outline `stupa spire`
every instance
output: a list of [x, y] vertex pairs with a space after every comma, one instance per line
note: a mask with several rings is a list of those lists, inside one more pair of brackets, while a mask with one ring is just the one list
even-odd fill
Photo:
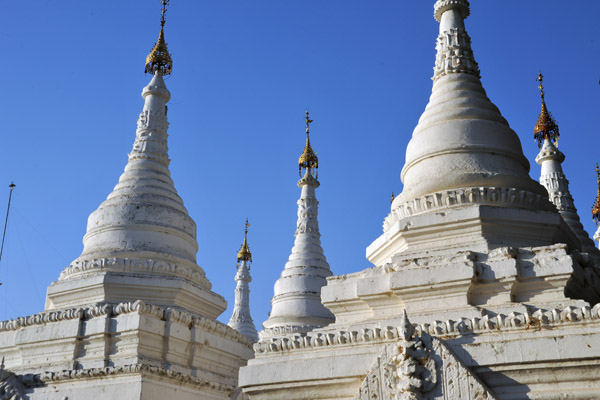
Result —
[[433, 80], [435, 81], [448, 74], [460, 72], [470, 74], [480, 79], [480, 72], [471, 47], [471, 40], [465, 28], [464, 21], [470, 14], [469, 2], [466, 0], [438, 0], [434, 6], [434, 17], [440, 24], [440, 34], [437, 39], [436, 48], [437, 52]]
[[[407, 146], [405, 163], [401, 173], [403, 190], [392, 202], [391, 211], [384, 223], [384, 234], [367, 249], [367, 258], [376, 265], [384, 265], [394, 254], [429, 249], [432, 243], [439, 243], [435, 250], [462, 248], [465, 244], [482, 251], [501, 246], [532, 246], [550, 244], [571, 234], [559, 226], [554, 227], [558, 232], [545, 229], [537, 221], [536, 212], [553, 212], [554, 208], [548, 201], [546, 190], [529, 176], [530, 165], [523, 153], [519, 138], [494, 104], [488, 98], [480, 80], [480, 72], [465, 25], [465, 19], [470, 15], [470, 5], [468, 0], [437, 0], [434, 6], [434, 17], [439, 23], [433, 81], [431, 96]], [[560, 225], [560, 218], [554, 214], [551, 219]], [[463, 224], [473, 230], [467, 235]], [[525, 224], [524, 220], [528, 221], [526, 230], [520, 227]]]
[[540, 149], [545, 139], [552, 141], [556, 147], [558, 147], [559, 131], [558, 125], [547, 108], [545, 101], [545, 96], [543, 84], [543, 76], [541, 72], [538, 75], [539, 86], [541, 99], [541, 111], [534, 129], [534, 138], [537, 142]]
[[598, 187], [596, 199], [594, 204], [592, 208], [592, 216], [594, 221], [595, 221], [598, 228], [594, 236], [595, 241], [599, 242], [598, 247], [600, 249], [600, 171], [597, 162], [596, 167], [597, 185]]
[[49, 287], [46, 305], [47, 309], [70, 307], [102, 302], [109, 303], [140, 300], [153, 304], [182, 308], [214, 319], [226, 309], [226, 302], [222, 297], [212, 292], [210, 283], [196, 261], [198, 246], [196, 238], [196, 225], [190, 216], [175, 188], [169, 172], [167, 103], [171, 96], [162, 76], [171, 72], [171, 65], [163, 35], [164, 15], [168, 1], [162, 0], [161, 32], [158, 42], [148, 58], [146, 71], [153, 74], [150, 82], [142, 91], [144, 105], [137, 122], [136, 137], [125, 168], [117, 184], [104, 202], [88, 218], [87, 231], [83, 239], [84, 248], [81, 255], [61, 273], [60, 279]]
[[239, 332], [255, 341], [258, 341], [258, 335], [252, 318], [250, 313], [249, 302], [249, 284], [252, 279], [250, 273], [250, 265], [252, 261], [252, 256], [247, 241], [247, 235], [249, 226], [248, 219], [246, 219], [244, 233], [244, 241], [237, 255], [237, 272], [235, 278], [236, 283], [235, 296], [235, 301], [232, 315], [228, 323], [228, 325]]
[[545, 101], [545, 97], [543, 85], [543, 76], [540, 71], [538, 77], [542, 106], [540, 115], [534, 129], [534, 137], [540, 147], [540, 151], [535, 160], [541, 167], [540, 183], [545, 187], [548, 193], [549, 200], [554, 204], [564, 220], [575, 235], [579, 241], [583, 249], [589, 249], [595, 247], [593, 242], [581, 224], [573, 199], [569, 189], [569, 182], [564, 173], [561, 165], [565, 158], [564, 154], [557, 148], [559, 133], [559, 127], [548, 110]]
[[298, 185], [301, 189], [301, 195], [298, 201], [298, 219], [294, 245], [288, 260], [281, 274], [274, 287], [274, 296], [271, 301], [272, 309], [268, 320], [263, 323], [264, 330], [260, 333], [261, 338], [284, 332], [294, 332], [303, 333], [319, 327], [325, 326], [334, 321], [333, 314], [321, 303], [321, 289], [326, 283], [326, 278], [332, 275], [321, 245], [318, 221], [318, 202], [315, 195], [315, 190], [320, 184], [315, 176], [318, 165], [318, 159], [310, 144], [309, 137], [309, 126], [312, 122], [307, 111], [305, 116], [307, 140], [304, 150], [299, 160], [300, 173], [304, 170], [302, 178], [298, 181]]
[[318, 158], [316, 154], [313, 150], [310, 143], [310, 124], [314, 121], [310, 119], [308, 108], [305, 113], [306, 133], [306, 142], [304, 150], [299, 159], [299, 173], [301, 177], [303, 169], [307, 170], [310, 174], [315, 174], [318, 180]]
[[145, 71], [147, 73], [166, 75], [171, 74], [173, 64], [172, 59], [167, 47], [164, 36], [164, 31], [166, 8], [168, 5], [170, 0], [161, 0], [162, 5], [161, 14], [161, 27], [158, 39], [151, 51], [146, 58]]

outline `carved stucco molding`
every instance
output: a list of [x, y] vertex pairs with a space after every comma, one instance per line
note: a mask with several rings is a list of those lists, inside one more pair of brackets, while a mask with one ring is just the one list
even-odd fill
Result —
[[469, 2], [466, 0], [438, 0], [434, 5], [434, 18], [439, 22], [441, 21], [441, 17], [443, 13], [451, 9], [460, 9], [463, 19], [466, 19], [470, 15], [470, 11]]
[[483, 205], [489, 205], [524, 208], [530, 209], [551, 211], [556, 210], [553, 204], [544, 196], [527, 191], [514, 188], [494, 187], [475, 187], [469, 188], [455, 189], [433, 193], [410, 200], [395, 207], [385, 219], [383, 225], [384, 233], [395, 223], [406, 217], [417, 215], [433, 211], [472, 204]]
[[215, 320], [178, 309], [147, 304], [141, 300], [113, 304], [101, 303], [90, 307], [48, 311], [30, 316], [4, 321], [0, 321], [0, 332], [16, 330], [30, 326], [47, 324], [72, 319], [89, 319], [106, 315], [110, 317], [133, 313], [145, 315], [161, 320], [179, 323], [188, 327], [195, 327], [216, 335], [233, 340], [249, 347], [253, 346], [253, 341], [227, 325]]
[[[458, 320], [435, 321], [414, 326], [415, 332], [444, 337], [479, 334], [494, 331], [516, 331], [549, 328], [556, 325], [579, 324], [583, 322], [600, 322], [600, 303], [593, 307], [587, 306], [580, 307], [568, 306], [562, 309], [537, 309], [523, 313], [514, 311], [507, 315], [503, 314], [471, 318], [462, 318]], [[259, 357], [268, 353], [289, 352], [331, 346], [339, 346], [356, 343], [383, 343], [397, 340], [402, 336], [403, 328], [387, 326], [383, 328], [365, 328], [358, 330], [314, 331], [303, 334], [289, 334], [276, 337], [261, 338], [259, 342], [254, 345], [255, 355]]]
[[62, 271], [58, 280], [60, 281], [87, 273], [104, 271], [117, 272], [145, 273], [174, 276], [189, 280], [210, 291], [212, 286], [201, 269], [196, 266], [150, 259], [116, 258], [100, 258], [98, 259], [78, 259]]
[[271, 328], [264, 329], [258, 333], [261, 340], [279, 336], [279, 335], [283, 335], [299, 333], [304, 333], [322, 327], [317, 325], [288, 325], [284, 326], [278, 326]]
[[49, 384], [80, 379], [85, 379], [104, 378], [110, 376], [132, 374], [150, 375], [169, 378], [185, 384], [203, 387], [213, 390], [223, 392], [231, 396], [237, 387], [233, 386], [209, 381], [178, 372], [146, 364], [129, 364], [124, 366], [54, 371], [49, 371], [39, 374], [18, 376], [23, 387], [41, 387]]
[[570, 193], [568, 186], [568, 181], [563, 173], [553, 172], [554, 173], [542, 175], [539, 182], [547, 189], [550, 199], [559, 211], [567, 211], [576, 213], [577, 211], [574, 204], [574, 201]]
[[296, 236], [307, 233], [320, 236], [317, 216], [318, 214], [318, 206], [319, 202], [314, 198], [302, 198], [297, 201], [298, 207], [297, 216], [298, 214]]
[[480, 71], [471, 48], [471, 40], [466, 30], [462, 28], [452, 28], [447, 31], [440, 33], [437, 39], [436, 46], [437, 51], [433, 80], [435, 81], [448, 74], [457, 73], [466, 73], [480, 78]]

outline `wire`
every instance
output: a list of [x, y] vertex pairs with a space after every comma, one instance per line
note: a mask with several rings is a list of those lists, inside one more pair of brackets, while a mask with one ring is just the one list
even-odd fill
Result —
[[12, 181], [9, 186], [10, 190], [9, 195], [7, 210], [5, 221], [3, 234], [2, 241], [0, 248], [0, 262], [1, 262], [3, 251], [4, 244], [6, 235], [7, 225], [8, 221], [11, 202], [11, 201], [13, 190], [16, 186]]

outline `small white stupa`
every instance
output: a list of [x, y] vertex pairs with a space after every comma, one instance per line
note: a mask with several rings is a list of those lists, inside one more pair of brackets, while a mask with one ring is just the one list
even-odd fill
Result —
[[244, 234], [244, 240], [241, 248], [237, 255], [237, 272], [235, 278], [236, 282], [235, 297], [235, 302], [232, 315], [228, 323], [229, 326], [251, 339], [255, 342], [258, 341], [258, 335], [252, 318], [250, 313], [249, 300], [249, 296], [250, 292], [249, 285], [252, 279], [250, 273], [250, 265], [252, 262], [252, 256], [247, 241], [248, 228], [250, 225], [247, 218], [246, 220]]
[[298, 181], [298, 185], [301, 189], [301, 195], [298, 201], [298, 218], [294, 244], [288, 261], [274, 287], [274, 296], [271, 301], [272, 308], [268, 320], [263, 323], [264, 330], [260, 332], [261, 338], [285, 332], [306, 332], [329, 324], [334, 321], [333, 314], [321, 303], [321, 289], [326, 283], [326, 278], [332, 275], [321, 245], [318, 221], [318, 202], [315, 195], [315, 189], [319, 187], [318, 174], [318, 158], [311, 146], [309, 136], [309, 126], [312, 122], [307, 109], [306, 114], [306, 144], [303, 152], [299, 159], [299, 171], [302, 178]]
[[595, 248], [594, 242], [590, 238], [588, 234], [584, 229], [577, 212], [572, 195], [569, 190], [569, 183], [563, 172], [561, 165], [565, 158], [564, 154], [558, 149], [559, 129], [558, 125], [547, 108], [545, 101], [545, 95], [543, 85], [543, 76], [540, 71], [538, 76], [539, 86], [541, 97], [541, 111], [537, 122], [534, 129], [534, 137], [540, 147], [540, 151], [535, 160], [541, 167], [540, 183], [545, 187], [548, 192], [549, 199], [555, 206], [569, 227], [576, 236], [582, 249], [588, 251]]

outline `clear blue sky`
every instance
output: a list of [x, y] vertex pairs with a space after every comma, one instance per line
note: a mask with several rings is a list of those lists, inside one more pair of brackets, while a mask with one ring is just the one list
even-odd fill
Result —
[[[243, 238], [243, 219], [250, 218], [249, 242], [253, 253], [252, 314], [258, 328], [267, 317], [274, 284], [286, 261], [294, 240], [298, 176], [297, 161], [304, 144], [304, 110], [309, 107], [312, 119], [312, 143], [320, 158], [320, 223], [324, 251], [335, 275], [369, 268], [364, 248], [381, 234], [391, 192], [399, 193], [406, 146], [429, 96], [438, 24], [432, 17], [434, 0], [193, 1], [173, 0], [167, 15], [166, 38], [174, 60], [173, 75], [166, 80], [173, 97], [169, 104], [171, 173], [177, 188], [198, 227], [199, 261], [217, 292], [225, 296], [230, 306], [220, 319], [226, 323], [232, 312], [236, 255]], [[0, 265], [0, 320], [43, 311], [46, 287], [81, 252], [87, 217], [108, 196], [122, 171], [135, 136], [136, 119], [144, 103], [139, 94], [150, 78], [144, 74], [144, 60], [159, 34], [160, 1], [130, 0], [125, 2], [24, 0], [3, 3], [0, 27], [4, 74], [0, 104], [2, 126], [0, 168], [0, 216], [5, 212], [9, 182], [16, 182], [4, 255]], [[600, 160], [596, 146], [600, 128], [597, 117], [600, 106], [600, 56], [597, 29], [600, 1], [580, 1], [574, 7], [557, 0], [473, 1], [467, 25], [487, 93], [520, 137], [534, 178], [539, 178], [539, 166], [533, 161], [538, 150], [532, 137], [540, 106], [536, 77], [539, 69], [544, 73], [548, 107], [561, 125], [560, 148], [567, 156], [564, 166], [583, 224], [591, 234], [596, 230], [589, 213], [596, 194], [595, 162]]]

